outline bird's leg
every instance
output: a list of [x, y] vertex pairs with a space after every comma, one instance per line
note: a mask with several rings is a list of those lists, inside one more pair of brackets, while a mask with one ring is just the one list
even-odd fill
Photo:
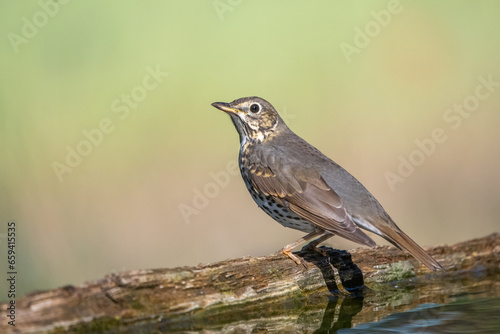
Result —
[[[303, 261], [293, 254], [292, 255], [291, 250], [301, 243], [305, 241], [309, 240], [317, 236], [322, 234], [324, 232], [318, 231], [314, 231], [301, 238], [294, 242], [282, 248], [280, 251], [287, 256], [292, 259], [295, 263], [304, 265], [307, 268]], [[323, 237], [316, 239], [317, 240], [321, 238]]]
[[312, 241], [305, 246], [304, 246], [302, 250], [312, 250], [319, 251], [317, 248], [318, 245], [322, 242], [330, 238], [336, 234], [330, 233], [332, 232], [325, 231], [323, 235], [322, 235], [318, 238]]

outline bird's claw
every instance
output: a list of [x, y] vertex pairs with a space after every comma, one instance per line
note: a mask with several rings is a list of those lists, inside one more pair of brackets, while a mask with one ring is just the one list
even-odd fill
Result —
[[303, 259], [298, 257], [289, 250], [287, 249], [282, 249], [281, 252], [285, 255], [287, 256], [294, 261], [297, 265], [301, 265], [306, 269], [308, 269], [307, 262]]

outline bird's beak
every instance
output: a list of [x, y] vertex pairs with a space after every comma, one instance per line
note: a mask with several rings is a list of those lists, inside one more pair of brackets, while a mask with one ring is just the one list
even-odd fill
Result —
[[246, 113], [238, 109], [231, 107], [229, 103], [219, 102], [215, 102], [211, 104], [213, 105], [212, 106], [227, 113], [236, 115], [242, 113]]

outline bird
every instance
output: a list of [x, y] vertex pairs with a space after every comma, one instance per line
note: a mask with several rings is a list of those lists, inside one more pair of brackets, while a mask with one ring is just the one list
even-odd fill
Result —
[[247, 188], [257, 205], [271, 217], [283, 226], [301, 231], [307, 234], [294, 242], [283, 247], [280, 251], [298, 264], [305, 264], [291, 251], [300, 244], [313, 239], [307, 247], [314, 249], [321, 243], [335, 235], [365, 246], [374, 247], [376, 243], [365, 231], [373, 233], [383, 238], [401, 250], [405, 250], [433, 271], [444, 270], [442, 266], [421, 247], [399, 228], [375, 197], [353, 176], [346, 170], [296, 134], [287, 126], [276, 110], [268, 101], [256, 96], [238, 98], [230, 103], [214, 102], [212, 106], [228, 114], [239, 135], [240, 145], [238, 161], [241, 175]]

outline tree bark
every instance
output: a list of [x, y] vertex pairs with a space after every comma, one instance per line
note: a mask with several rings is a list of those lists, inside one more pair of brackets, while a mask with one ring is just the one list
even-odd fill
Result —
[[[156, 322], [155, 328], [166, 331], [193, 328], [194, 324], [225, 324], [236, 315], [247, 320], [265, 316], [290, 315], [292, 306], [303, 301], [318, 298], [317, 303], [329, 303], [325, 296], [333, 294], [342, 295], [354, 295], [379, 288], [385, 282], [411, 278], [431, 279], [435, 277], [445, 277], [479, 268], [483, 270], [498, 272], [500, 264], [500, 234], [493, 235], [449, 246], [436, 246], [426, 250], [446, 268], [447, 273], [432, 273], [406, 253], [389, 246], [380, 246], [372, 249], [360, 248], [345, 252], [322, 247], [321, 252], [302, 251], [298, 254], [308, 261], [306, 267], [297, 265], [281, 253], [263, 257], [246, 257], [190, 267], [163, 269], [137, 270], [108, 275], [103, 278], [77, 286], [67, 286], [52, 290], [32, 293], [16, 302], [16, 327], [7, 324], [6, 304], [1, 305], [1, 314], [0, 332], [82, 332], [96, 332], [119, 327], [123, 333], [127, 327]], [[358, 267], [364, 274], [364, 285]], [[283, 308], [289, 306], [289, 310], [283, 313]]]

